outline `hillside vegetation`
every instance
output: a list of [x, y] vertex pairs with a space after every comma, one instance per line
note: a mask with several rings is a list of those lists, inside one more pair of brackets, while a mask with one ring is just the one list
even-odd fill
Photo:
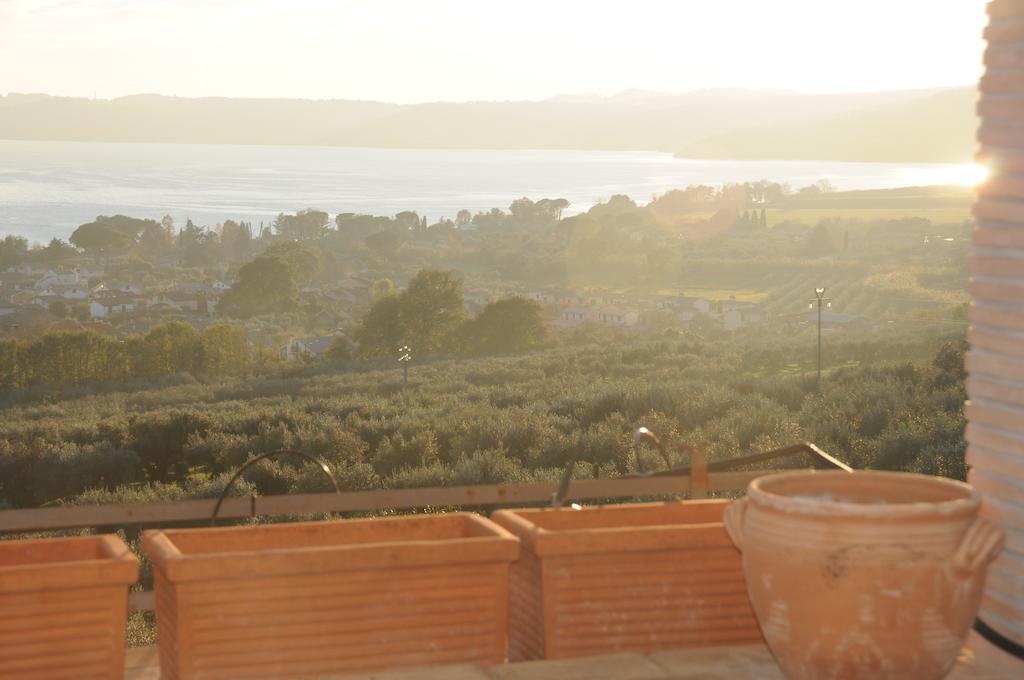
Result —
[[[630, 433], [641, 424], [651, 428], [671, 444], [707, 442], [713, 460], [810, 440], [856, 467], [912, 470], [963, 478], [962, 348], [934, 327], [921, 333], [829, 337], [825, 378], [818, 392], [811, 373], [814, 343], [812, 331], [766, 336], [764, 330], [706, 339], [689, 333], [656, 339], [605, 337], [596, 345], [581, 336], [568, 345], [517, 357], [432, 362], [411, 366], [409, 406], [403, 405], [400, 371], [366, 364], [348, 371], [313, 366], [262, 378], [202, 384], [184, 374], [151, 387], [12, 407], [0, 412], [0, 504], [12, 507], [189, 497], [216, 494], [227, 475], [252, 456], [288, 446], [321, 458], [334, 468], [345, 490], [553, 479], [570, 458], [579, 460], [579, 475], [616, 476], [633, 470]], [[260, 494], [321, 490], [323, 482], [313, 469], [287, 460], [261, 463], [246, 474], [247, 483]]]
[[541, 101], [434, 103], [399, 105], [366, 101], [208, 98], [194, 99], [152, 95], [139, 95], [107, 100], [15, 94], [0, 98], [0, 139], [137, 142], [324, 145], [401, 148], [494, 149], [609, 149], [666, 151], [707, 158], [740, 158], [931, 161], [970, 162], [974, 147], [974, 91], [973, 87], [852, 94], [809, 95], [789, 91], [722, 89], [675, 94], [629, 90], [612, 96], [560, 96]]

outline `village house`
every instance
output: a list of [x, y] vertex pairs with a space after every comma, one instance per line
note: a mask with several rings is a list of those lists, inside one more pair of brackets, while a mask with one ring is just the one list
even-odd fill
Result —
[[525, 295], [529, 299], [537, 302], [542, 305], [551, 305], [555, 303], [556, 297], [554, 294], [544, 291], [531, 291]]
[[674, 314], [681, 322], [686, 323], [693, 321], [698, 314], [710, 314], [713, 305], [710, 300], [704, 298], [681, 295], [658, 295], [652, 301], [652, 306], [656, 309], [665, 311]]
[[139, 304], [139, 297], [117, 291], [103, 291], [93, 297], [90, 303], [90, 317], [95, 318], [109, 318], [113, 316], [134, 313]]
[[90, 291], [87, 285], [83, 283], [77, 283], [73, 284], [58, 284], [50, 286], [45, 290], [68, 300], [84, 300], [89, 297]]
[[29, 329], [38, 326], [45, 327], [49, 325], [53, 318], [47, 311], [33, 305], [19, 307], [11, 313], [0, 315], [0, 333], [7, 334], [20, 330]]
[[369, 300], [371, 294], [373, 282], [368, 279], [361, 277], [348, 277], [337, 284], [337, 289], [347, 291], [354, 296], [355, 299], [362, 300]]
[[527, 298], [533, 300], [543, 305], [552, 306], [577, 306], [590, 304], [587, 299], [586, 295], [577, 293], [570, 290], [538, 290], [528, 292], [523, 296]]
[[149, 309], [163, 311], [206, 312], [206, 302], [204, 294], [179, 290], [173, 290], [150, 295], [147, 301]]
[[26, 290], [20, 290], [10, 296], [11, 303], [18, 306], [23, 306], [32, 304], [32, 301], [39, 293], [33, 289], [28, 289]]
[[759, 323], [765, 319], [765, 315], [761, 306], [753, 303], [746, 302], [741, 303], [725, 305], [721, 315], [721, 320], [724, 327], [729, 330], [735, 330], [753, 323]]
[[324, 336], [313, 336], [301, 338], [290, 338], [287, 344], [280, 351], [281, 358], [290, 361], [312, 358], [319, 358], [325, 354], [335, 339], [336, 335], [326, 335]]
[[137, 296], [142, 294], [144, 290], [140, 285], [131, 282], [118, 280], [110, 280], [101, 283], [93, 289], [93, 293], [106, 292], [118, 292]]
[[733, 330], [755, 323], [763, 322], [766, 317], [763, 307], [759, 303], [743, 300], [730, 299], [716, 301], [712, 307], [713, 312], [717, 312], [719, 320], [726, 329]]
[[180, 283], [174, 287], [174, 290], [194, 295], [202, 295], [208, 298], [217, 298], [231, 287], [219, 281], [209, 284], [201, 282], [189, 281]]
[[60, 296], [50, 292], [44, 292], [44, 293], [36, 295], [32, 298], [32, 304], [45, 310], [49, 310], [51, 305], [52, 304], [57, 301], [63, 302], [65, 300]]
[[81, 283], [81, 279], [77, 271], [67, 271], [55, 272], [47, 269], [34, 285], [35, 290], [47, 290], [57, 286], [67, 286]]
[[11, 292], [27, 290], [35, 290], [34, 286], [36, 279], [35, 277], [23, 274], [16, 271], [8, 270], [0, 274], [0, 288], [6, 291]]
[[552, 325], [567, 327], [574, 327], [588, 322], [616, 326], [633, 326], [639, 323], [640, 311], [635, 308], [604, 307], [596, 309], [585, 306], [573, 305], [561, 309]]
[[639, 322], [640, 314], [638, 309], [632, 308], [621, 308], [609, 307], [598, 310], [594, 312], [595, 320], [608, 325], [617, 326], [634, 326]]
[[465, 292], [464, 299], [469, 310], [474, 312], [479, 310], [486, 306], [491, 301], [492, 297], [491, 293], [489, 291], [477, 289], [466, 293]]
[[560, 311], [557, 319], [558, 323], [555, 325], [566, 326], [577, 326], [588, 321], [593, 320], [592, 316], [592, 312], [589, 308], [578, 306], [570, 306], [564, 308]]

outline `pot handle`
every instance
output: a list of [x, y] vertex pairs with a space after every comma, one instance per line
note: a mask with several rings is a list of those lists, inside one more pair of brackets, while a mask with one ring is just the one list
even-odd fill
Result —
[[952, 557], [952, 565], [957, 572], [965, 576], [971, 575], [986, 566], [997, 557], [1004, 547], [1005, 539], [1005, 531], [987, 519], [978, 516], [963, 535]]
[[742, 528], [748, 499], [746, 497], [733, 500], [724, 510], [723, 520], [726, 531], [732, 541], [739, 550], [742, 551]]

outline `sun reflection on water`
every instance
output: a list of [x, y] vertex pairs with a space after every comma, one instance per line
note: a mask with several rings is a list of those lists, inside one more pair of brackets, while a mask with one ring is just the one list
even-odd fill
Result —
[[986, 181], [990, 175], [990, 167], [980, 164], [959, 164], [938, 167], [920, 168], [909, 168], [905, 171], [904, 182], [906, 186], [952, 185], [970, 187], [975, 187]]

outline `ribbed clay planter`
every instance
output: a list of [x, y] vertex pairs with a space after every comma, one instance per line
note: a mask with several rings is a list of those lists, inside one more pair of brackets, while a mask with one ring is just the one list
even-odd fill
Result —
[[138, 579], [138, 560], [118, 537], [111, 534], [70, 538], [0, 541], [0, 677], [24, 679], [120, 678], [124, 675], [125, 639], [128, 587]]
[[486, 665], [501, 663], [505, 659], [508, 567], [518, 554], [518, 540], [489, 520], [467, 512], [440, 515], [222, 528], [145, 531], [144, 547], [154, 564], [161, 675], [162, 679], [296, 677], [463, 663]]
[[1002, 531], [978, 515], [980, 494], [966, 484], [946, 479], [907, 473], [873, 472], [795, 472], [760, 477], [750, 484], [746, 498], [734, 502], [725, 512], [727, 530], [743, 552], [743, 565], [749, 594], [769, 648], [788, 678], [889, 678], [938, 679], [948, 674], [965, 640], [978, 608], [987, 566], [1002, 548]]
[[510, 585], [509, 659], [513, 661], [563, 658], [624, 652], [650, 652], [697, 646], [761, 642], [761, 635], [747, 596], [739, 554], [726, 533], [721, 518], [727, 501], [709, 500], [567, 509], [499, 510], [491, 518], [522, 540], [520, 559], [512, 566]]

